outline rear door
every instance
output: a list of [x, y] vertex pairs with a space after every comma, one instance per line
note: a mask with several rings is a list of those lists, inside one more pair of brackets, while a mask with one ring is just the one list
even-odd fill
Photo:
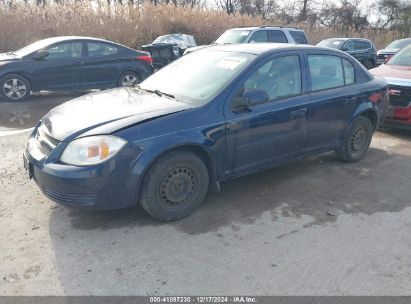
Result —
[[92, 88], [106, 87], [115, 85], [120, 72], [120, 64], [122, 60], [121, 53], [122, 48], [116, 45], [98, 41], [87, 41], [86, 44], [87, 56], [83, 66], [85, 77], [85, 86]]
[[34, 61], [34, 67], [33, 80], [35, 83], [35, 87], [41, 90], [48, 90], [81, 89], [84, 82], [84, 74], [82, 69], [82, 65], [85, 58], [84, 45], [82, 41], [67, 41], [54, 44], [46, 49], [49, 53], [47, 57]]
[[[279, 55], [271, 56], [247, 74], [234, 90], [225, 107], [226, 126], [227, 166], [226, 177], [237, 176], [261, 169], [274, 163], [298, 155], [304, 149], [307, 130], [307, 118], [310, 112], [306, 104], [309, 103], [308, 96], [303, 94], [305, 83], [305, 79], [301, 65], [302, 57], [298, 52], [288, 52], [287, 55]], [[245, 89], [258, 89], [266, 91], [270, 99], [267, 103], [244, 109], [234, 109], [235, 98], [239, 98]]]
[[320, 54], [313, 52], [308, 52], [307, 56], [308, 68], [309, 84], [311, 88], [310, 98], [311, 104], [311, 114], [308, 133], [307, 144], [308, 149], [315, 150], [338, 145], [342, 135], [347, 126], [347, 122], [351, 112], [355, 109], [359, 94], [357, 86], [355, 84], [355, 76], [354, 67], [348, 59], [329, 54]]
[[268, 36], [267, 38], [269, 43], [288, 43], [288, 39], [287, 38], [283, 31], [279, 30], [268, 30], [267, 32]]

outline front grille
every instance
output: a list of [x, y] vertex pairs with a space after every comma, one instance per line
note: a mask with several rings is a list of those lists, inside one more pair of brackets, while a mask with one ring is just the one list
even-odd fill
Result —
[[388, 57], [390, 56], [394, 54], [392, 53], [383, 53], [381, 54], [377, 54], [377, 59], [381, 59], [385, 60], [387, 56]]
[[411, 87], [402, 86], [390, 85], [389, 84], [390, 96], [390, 104], [394, 106], [403, 107], [407, 107], [410, 105], [411, 101]]
[[50, 189], [44, 186], [43, 191], [47, 196], [53, 200], [54, 200], [65, 203], [76, 204], [95, 204], [97, 201], [97, 196], [93, 194], [89, 194], [87, 195], [83, 194], [79, 195], [67, 194], [55, 191]]
[[38, 147], [39, 150], [46, 156], [48, 156], [51, 152], [51, 151], [61, 142], [56, 139], [55, 139], [46, 133], [45, 134], [44, 130], [40, 127], [37, 132], [36, 136], [35, 136]]

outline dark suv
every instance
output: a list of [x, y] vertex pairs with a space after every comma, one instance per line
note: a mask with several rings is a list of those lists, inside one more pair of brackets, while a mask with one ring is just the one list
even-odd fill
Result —
[[333, 38], [329, 39], [323, 40], [316, 46], [327, 47], [337, 49], [345, 52], [349, 54], [355, 58], [368, 69], [375, 67], [377, 62], [377, 52], [375, 47], [371, 41], [367, 39], [357, 38]]

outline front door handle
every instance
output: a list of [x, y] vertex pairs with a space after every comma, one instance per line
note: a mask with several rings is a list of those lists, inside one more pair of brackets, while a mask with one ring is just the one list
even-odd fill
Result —
[[347, 105], [353, 103], [357, 101], [357, 97], [352, 97], [354, 98], [349, 98], [345, 100], [345, 102]]
[[84, 63], [85, 62], [78, 61], [74, 63], [77, 65], [83, 65]]
[[304, 117], [306, 112], [307, 112], [307, 108], [301, 108], [303, 109], [296, 110], [291, 112], [290, 117], [293, 118], [300, 118]]

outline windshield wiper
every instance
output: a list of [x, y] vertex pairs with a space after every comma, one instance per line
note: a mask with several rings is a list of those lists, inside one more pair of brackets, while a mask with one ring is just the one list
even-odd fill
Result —
[[175, 96], [171, 94], [163, 92], [157, 89], [155, 90], [151, 90], [142, 88], [140, 85], [136, 85], [137, 88], [141, 90], [146, 92], [155, 94], [161, 97], [161, 96], [165, 95], [164, 96], [174, 99], [175, 99]]
[[17, 55], [13, 52], [8, 52], [5, 54], [9, 55], [13, 55], [13, 56]]

